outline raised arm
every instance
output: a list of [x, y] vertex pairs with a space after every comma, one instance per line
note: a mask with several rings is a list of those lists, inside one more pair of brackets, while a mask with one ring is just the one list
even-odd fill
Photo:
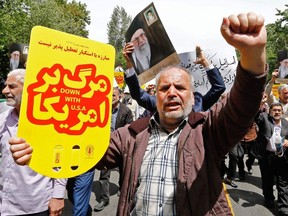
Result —
[[221, 31], [222, 35], [227, 42], [228, 43], [238, 49], [241, 55], [240, 60], [240, 64], [243, 69], [249, 72], [254, 75], [262, 75], [266, 70], [266, 52], [265, 48], [267, 39], [266, 29], [264, 25], [264, 18], [254, 13], [250, 13], [246, 14], [242, 13], [238, 15], [232, 15], [227, 18], [223, 18], [223, 22], [221, 26]]
[[263, 17], [255, 14], [256, 13], [249, 13], [247, 14], [232, 15], [227, 18], [224, 18], [221, 26], [221, 33], [228, 43], [238, 49], [241, 55], [237, 70], [235, 81], [227, 97], [227, 100], [217, 104], [211, 108], [210, 115], [211, 119], [207, 122], [206, 129], [214, 133], [215, 136], [211, 140], [211, 148], [215, 147], [214, 152], [220, 153], [219, 158], [223, 157], [234, 145], [242, 139], [253, 122], [255, 116], [259, 110], [260, 105], [264, 91], [266, 76], [266, 55], [265, 51], [266, 41], [266, 30]]
[[138, 79], [136, 74], [134, 73], [133, 75], [129, 77], [125, 77], [125, 81], [128, 87], [132, 98], [137, 101], [138, 104], [151, 112], [155, 112], [156, 110], [156, 100], [155, 96], [152, 96], [145, 91], [140, 87]]
[[217, 102], [226, 89], [223, 79], [218, 69], [214, 67], [214, 68], [207, 71], [207, 76], [209, 81], [211, 85], [211, 87], [207, 93], [203, 96], [203, 110], [205, 111], [209, 109], [213, 104]]
[[279, 73], [278, 74], [278, 69], [276, 69], [276, 70], [272, 72], [272, 74], [271, 78], [266, 87], [265, 91], [267, 95], [267, 102], [269, 105], [272, 104], [272, 103], [277, 101], [276, 97], [273, 95], [272, 88], [275, 82], [276, 78], [277, 78]]
[[127, 68], [125, 74], [125, 81], [129, 89], [132, 98], [137, 101], [138, 104], [151, 112], [155, 112], [156, 110], [156, 97], [152, 96], [145, 91], [141, 88], [136, 74], [130, 59], [129, 56], [133, 51], [134, 47], [133, 43], [127, 43], [123, 49], [122, 53], [126, 61]]
[[222, 77], [218, 69], [213, 66], [206, 58], [202, 50], [199, 46], [196, 46], [196, 51], [197, 49], [199, 54], [198, 54], [195, 62], [193, 63], [200, 64], [205, 68], [207, 75], [209, 81], [211, 85], [211, 87], [207, 93], [203, 96], [202, 101], [202, 107], [203, 111], [205, 111], [209, 109], [212, 105], [218, 101], [221, 95], [225, 92], [226, 88]]

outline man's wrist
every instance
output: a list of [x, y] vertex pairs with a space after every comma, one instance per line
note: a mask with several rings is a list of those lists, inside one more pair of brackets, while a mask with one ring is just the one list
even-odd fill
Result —
[[51, 199], [62, 200], [64, 200], [64, 197], [51, 197]]
[[205, 69], [207, 71], [214, 69], [214, 65], [212, 64], [210, 64], [206, 66]]
[[205, 59], [201, 61], [201, 65], [205, 68], [207, 68], [211, 65], [209, 61], [205, 58], [203, 58]]
[[125, 77], [128, 78], [134, 75], [135, 73], [135, 71], [133, 67], [126, 69], [125, 73]]
[[272, 77], [269, 82], [269, 83], [273, 83], [274, 85], [276, 78], [274, 78]]

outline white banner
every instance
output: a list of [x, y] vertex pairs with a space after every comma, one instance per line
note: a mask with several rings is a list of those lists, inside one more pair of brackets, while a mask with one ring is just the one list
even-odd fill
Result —
[[[208, 61], [212, 63], [218, 69], [222, 76], [226, 87], [226, 92], [230, 90], [234, 82], [236, 74], [236, 68], [238, 63], [235, 50], [233, 48], [229, 49], [216, 50], [203, 50], [204, 53]], [[196, 59], [196, 54], [195, 50], [190, 52], [180, 53], [179, 57], [181, 61], [181, 66], [186, 68], [193, 74], [194, 80], [194, 84], [196, 91], [204, 95], [212, 87], [208, 80], [206, 72], [202, 65], [196, 64], [194, 63]]]

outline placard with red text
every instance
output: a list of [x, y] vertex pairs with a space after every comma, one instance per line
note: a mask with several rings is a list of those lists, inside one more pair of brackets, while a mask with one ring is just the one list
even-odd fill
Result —
[[20, 114], [18, 136], [24, 138], [33, 148], [32, 158], [29, 165], [33, 170], [44, 175], [56, 178], [66, 178], [79, 175], [90, 169], [102, 158], [109, 144], [110, 132], [110, 119], [114, 71], [115, 49], [110, 45], [94, 41], [81, 37], [39, 26], [32, 28], [26, 73]]

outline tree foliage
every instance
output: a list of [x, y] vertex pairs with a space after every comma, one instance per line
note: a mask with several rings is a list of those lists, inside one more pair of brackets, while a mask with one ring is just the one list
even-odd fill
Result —
[[8, 48], [11, 43], [18, 43], [29, 44], [30, 34], [31, 30], [34, 26], [39, 25], [65, 32], [85, 37], [89, 36], [85, 26], [90, 24], [90, 13], [86, 8], [86, 4], [80, 3], [73, 0], [69, 2], [66, 0], [0, 0], [0, 72], [0, 76], [5, 77], [9, 69], [9, 63]]
[[278, 9], [275, 10], [277, 11], [275, 15], [278, 17], [275, 23], [269, 24], [266, 26], [267, 30], [267, 49], [266, 47], [267, 55], [267, 60], [269, 64], [270, 72], [271, 73], [274, 69], [278, 67], [278, 62], [277, 55], [278, 51], [283, 50], [288, 50], [288, 5], [285, 5], [286, 9], [282, 11]]
[[125, 33], [129, 26], [131, 22], [132, 18], [126, 12], [124, 8], [117, 5], [118, 6], [114, 7], [112, 15], [111, 14], [111, 19], [107, 25], [108, 39], [108, 43], [114, 46], [116, 50], [116, 56], [115, 65], [117, 65], [121, 64], [125, 66], [126, 64], [122, 54], [122, 49], [125, 42]]

